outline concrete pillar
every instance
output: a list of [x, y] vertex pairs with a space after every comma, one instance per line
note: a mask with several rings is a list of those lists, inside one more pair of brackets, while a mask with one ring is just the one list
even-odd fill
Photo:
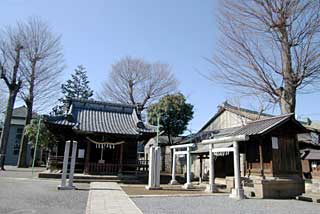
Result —
[[161, 160], [161, 148], [158, 146], [156, 146], [155, 151], [156, 162], [155, 167], [155, 189], [160, 189], [160, 176]]
[[245, 177], [246, 175], [246, 154], [242, 153], [240, 155], [240, 165], [241, 177]]
[[187, 181], [184, 185], [183, 188], [188, 189], [192, 188], [193, 187], [191, 181], [191, 166], [190, 151], [190, 147], [187, 147], [187, 155], [186, 153], [187, 157]]
[[161, 189], [160, 186], [160, 163], [161, 159], [160, 154], [161, 150], [160, 147], [156, 147], [152, 146], [150, 147], [149, 156], [150, 156], [149, 163], [149, 173], [148, 186], [146, 186], [146, 189], [151, 190], [157, 189]]
[[76, 160], [77, 146], [77, 141], [73, 141], [72, 150], [71, 162], [70, 167], [69, 179], [69, 183], [68, 185], [70, 189], [74, 189], [73, 183], [74, 175], [75, 164]]
[[69, 156], [70, 145], [70, 141], [66, 141], [65, 146], [64, 156], [63, 163], [63, 168], [62, 172], [61, 183], [58, 187], [59, 190], [69, 189], [66, 185], [67, 172], [68, 168]]
[[213, 148], [213, 144], [209, 144], [209, 160], [210, 164], [209, 177], [209, 184], [207, 186], [205, 191], [208, 192], [217, 192], [217, 188], [215, 184], [215, 183], [214, 179], [215, 181], [214, 168], [214, 155], [212, 151]]
[[244, 191], [241, 185], [240, 168], [240, 159], [239, 150], [239, 146], [237, 141], [235, 141], [233, 142], [234, 154], [234, 173], [235, 187], [236, 188], [232, 189], [232, 193], [231, 193], [230, 197], [233, 198], [240, 200], [245, 198], [244, 195]]
[[178, 183], [175, 178], [176, 164], [176, 158], [175, 149], [173, 149], [173, 153], [172, 168], [172, 178], [170, 182], [171, 186], [172, 185], [178, 184]]

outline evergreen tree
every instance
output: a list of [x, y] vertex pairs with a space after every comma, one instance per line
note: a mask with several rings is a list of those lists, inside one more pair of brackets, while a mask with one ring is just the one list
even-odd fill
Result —
[[86, 69], [84, 66], [80, 65], [75, 69], [75, 73], [71, 75], [71, 79], [67, 80], [67, 82], [61, 86], [64, 97], [65, 98], [69, 99], [70, 98], [75, 98], [88, 99], [93, 96], [93, 91], [90, 87]]
[[151, 125], [157, 125], [157, 118], [160, 117], [160, 126], [161, 124], [160, 130], [165, 132], [169, 139], [169, 143], [172, 144], [172, 137], [178, 136], [184, 132], [187, 128], [189, 122], [193, 117], [193, 105], [186, 102], [185, 96], [181, 93], [175, 93], [177, 94], [167, 95], [161, 98], [158, 102], [151, 105], [148, 109], [148, 120]]
[[72, 74], [70, 79], [66, 81], [66, 83], [61, 85], [62, 92], [64, 96], [64, 97], [58, 100], [62, 103], [59, 105], [55, 106], [50, 114], [51, 115], [60, 115], [64, 113], [63, 109], [64, 109], [63, 105], [64, 107], [63, 99], [77, 98], [82, 99], [88, 99], [93, 96], [93, 91], [90, 87], [89, 85], [90, 81], [88, 79], [86, 68], [82, 65], [78, 65], [76, 69], [75, 70], [74, 74]]

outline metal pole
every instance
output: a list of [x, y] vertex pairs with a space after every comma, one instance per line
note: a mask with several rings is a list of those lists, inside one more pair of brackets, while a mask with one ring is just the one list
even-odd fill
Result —
[[37, 135], [36, 136], [36, 141], [34, 151], [32, 166], [32, 177], [34, 173], [34, 166], [36, 157], [37, 149], [38, 142], [40, 129], [41, 121], [41, 116], [38, 123]]

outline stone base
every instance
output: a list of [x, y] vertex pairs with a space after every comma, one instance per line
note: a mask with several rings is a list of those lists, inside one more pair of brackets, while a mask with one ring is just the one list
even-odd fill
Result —
[[183, 186], [184, 189], [193, 189], [194, 188], [192, 184], [193, 183], [185, 183]]
[[168, 183], [171, 185], [175, 185], [179, 184], [176, 180], [172, 180]]
[[58, 185], [57, 189], [60, 190], [74, 190], [75, 188], [75, 186], [64, 186]]
[[236, 200], [241, 200], [246, 198], [244, 192], [244, 190], [242, 189], [232, 189], [232, 191], [230, 195], [228, 196], [231, 198], [238, 199]]
[[216, 184], [210, 185], [209, 183], [206, 187], [205, 192], [214, 193], [214, 192], [218, 192], [218, 190]]
[[159, 187], [155, 187], [148, 186], [144, 187], [148, 190], [160, 190], [163, 188]]
[[305, 188], [304, 181], [300, 178], [298, 178], [294, 179], [290, 178], [284, 179], [286, 178], [278, 179], [271, 179], [255, 180], [253, 181], [254, 185], [254, 190], [256, 199], [257, 198], [269, 198], [276, 199], [294, 198], [304, 193], [305, 192]]

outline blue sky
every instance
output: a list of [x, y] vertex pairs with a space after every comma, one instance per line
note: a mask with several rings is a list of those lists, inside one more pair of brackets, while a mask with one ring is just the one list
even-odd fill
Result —
[[[198, 72], [206, 73], [214, 68], [204, 59], [211, 57], [216, 49], [217, 40], [219, 36], [218, 27], [215, 19], [218, 3], [212, 0], [79, 0], [1, 0], [0, 27], [13, 24], [17, 21], [34, 15], [39, 16], [49, 23], [55, 32], [62, 34], [62, 41], [67, 67], [64, 73], [63, 79], [67, 79], [77, 65], [82, 64], [87, 68], [91, 86], [96, 91], [100, 90], [102, 81], [106, 79], [110, 69], [110, 65], [125, 56], [141, 57], [149, 61], [159, 61], [170, 64], [176, 76], [180, 83], [179, 88], [187, 97], [189, 101], [195, 106], [195, 115], [190, 124], [190, 129], [196, 132], [216, 111], [218, 105], [227, 99], [232, 99], [233, 95], [229, 93], [220, 85], [216, 85], [202, 77]], [[320, 93], [309, 95], [298, 96], [297, 115], [310, 116], [315, 119], [320, 119], [320, 111], [318, 107]], [[241, 103], [246, 106], [246, 100], [242, 99]]]

